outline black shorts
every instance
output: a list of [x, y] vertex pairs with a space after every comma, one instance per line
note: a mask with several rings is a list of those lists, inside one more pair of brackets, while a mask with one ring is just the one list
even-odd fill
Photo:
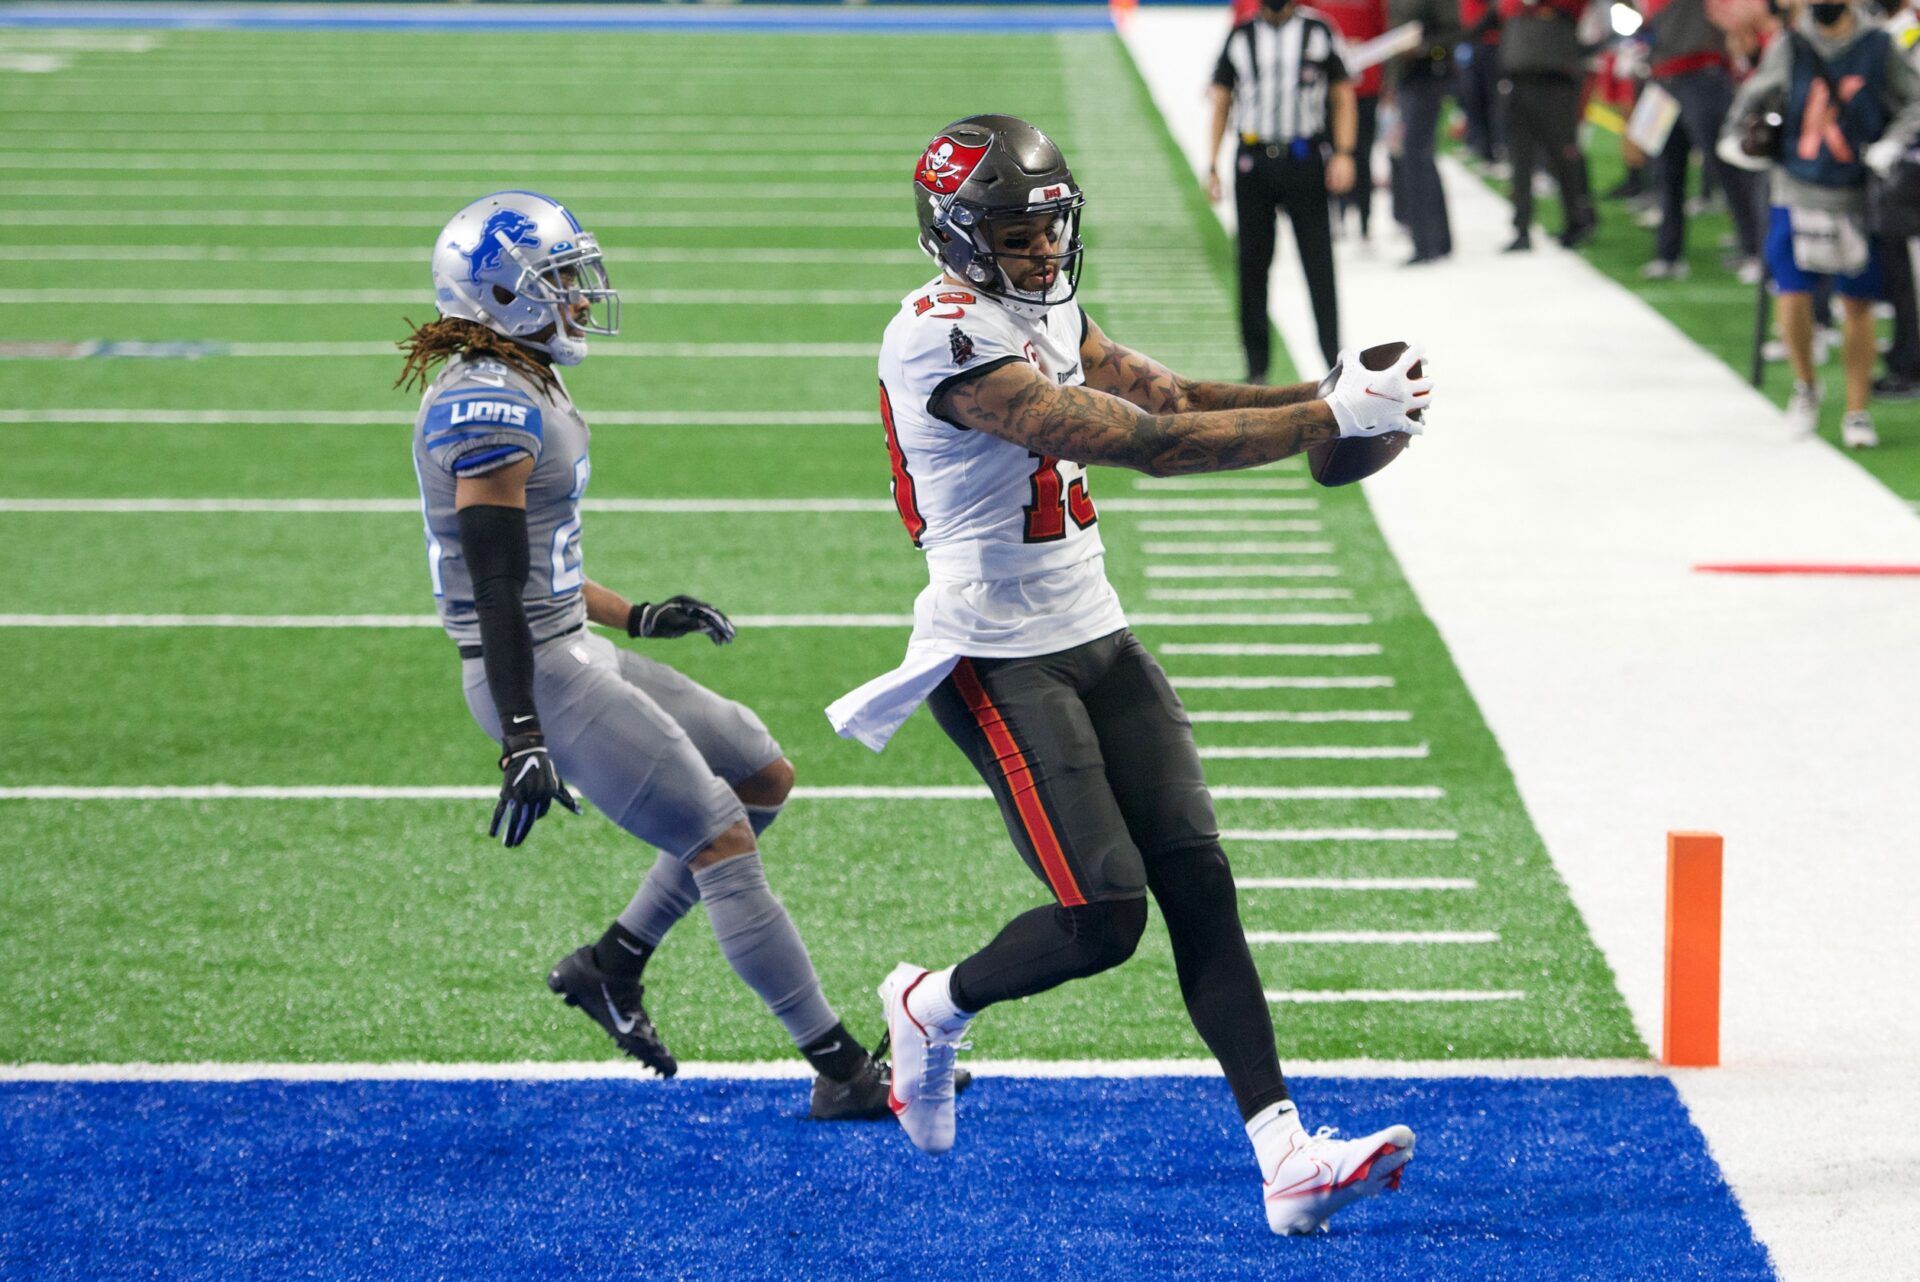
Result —
[[928, 700], [936, 720], [973, 763], [992, 790], [1020, 854], [1062, 905], [1141, 897], [1146, 889], [1146, 864], [1163, 853], [1217, 842], [1219, 832], [1188, 717], [1160, 666], [1128, 629], [1070, 649], [1037, 657], [964, 659]]

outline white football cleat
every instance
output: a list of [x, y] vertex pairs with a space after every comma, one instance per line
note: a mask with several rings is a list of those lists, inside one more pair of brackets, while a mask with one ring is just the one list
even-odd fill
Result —
[[1867, 411], [1852, 411], [1844, 415], [1841, 426], [1841, 439], [1844, 446], [1849, 449], [1876, 448], [1880, 443], [1873, 420]]
[[1821, 397], [1821, 389], [1816, 385], [1796, 383], [1786, 408], [1786, 413], [1790, 434], [1795, 438], [1811, 438], [1817, 434]]
[[879, 988], [892, 1048], [892, 1070], [888, 1104], [916, 1147], [929, 1154], [942, 1154], [952, 1147], [956, 1134], [954, 1063], [957, 1051], [963, 1048], [964, 1020], [954, 1027], [922, 1022], [909, 1007], [909, 997], [930, 972], [909, 963], [898, 964]]
[[1333, 1137], [1333, 1128], [1323, 1127], [1311, 1135], [1302, 1130], [1294, 1134], [1292, 1146], [1271, 1174], [1262, 1171], [1268, 1225], [1276, 1235], [1305, 1234], [1325, 1230], [1328, 1218], [1352, 1202], [1399, 1186], [1402, 1171], [1413, 1156], [1415, 1136], [1407, 1126], [1395, 1125], [1360, 1139], [1342, 1140]]

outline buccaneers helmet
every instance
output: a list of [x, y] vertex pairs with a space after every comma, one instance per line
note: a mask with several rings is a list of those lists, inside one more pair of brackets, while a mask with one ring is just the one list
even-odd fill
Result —
[[[1056, 144], [1036, 127], [1015, 117], [989, 114], [968, 117], [948, 125], [924, 149], [915, 172], [914, 189], [921, 247], [955, 277], [1020, 311], [1036, 314], [1074, 297], [1084, 252], [1079, 232], [1084, 197]], [[996, 223], [1052, 218], [1056, 252], [1049, 254], [996, 252], [992, 229]], [[1017, 263], [1029, 269], [1041, 259], [1057, 265], [1053, 283], [1043, 291], [1020, 289], [1003, 263]]]

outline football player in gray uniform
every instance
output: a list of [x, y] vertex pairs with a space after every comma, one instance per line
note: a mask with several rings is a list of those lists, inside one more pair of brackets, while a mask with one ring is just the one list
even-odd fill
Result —
[[488, 195], [460, 211], [442, 231], [431, 257], [438, 318], [407, 338], [401, 385], [425, 385], [413, 438], [431, 580], [440, 620], [461, 654], [465, 697], [476, 724], [501, 742], [502, 789], [489, 832], [517, 847], [554, 803], [579, 813], [566, 779], [621, 828], [661, 851], [629, 905], [597, 940], [560, 960], [547, 978], [551, 989], [595, 1020], [623, 1051], [668, 1077], [678, 1068], [642, 1006], [644, 967], [670, 926], [703, 900], [724, 957], [775, 1015], [817, 1073], [811, 1112], [824, 1118], [887, 1117], [887, 1073], [828, 1007], [801, 938], [765, 877], [756, 843], [790, 794], [794, 771], [758, 716], [668, 667], [587, 630], [589, 622], [645, 639], [702, 634], [724, 645], [735, 633], [722, 611], [686, 596], [636, 605], [585, 576], [581, 556], [581, 500], [589, 479], [588, 430], [559, 373], [585, 358], [588, 334], [616, 334], [619, 302], [595, 240], [560, 203], [531, 192]]

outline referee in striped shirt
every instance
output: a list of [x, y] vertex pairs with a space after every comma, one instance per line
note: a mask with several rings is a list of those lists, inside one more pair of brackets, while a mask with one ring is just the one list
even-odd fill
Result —
[[1241, 328], [1251, 382], [1265, 382], [1269, 361], [1268, 280], [1275, 248], [1277, 213], [1283, 208], [1290, 220], [1305, 273], [1322, 351], [1330, 368], [1339, 350], [1338, 316], [1331, 242], [1329, 194], [1343, 194], [1353, 187], [1358, 112], [1355, 90], [1344, 63], [1338, 33], [1327, 18], [1291, 0], [1265, 0], [1254, 18], [1233, 28], [1214, 71], [1212, 94], [1214, 106], [1208, 189], [1212, 201], [1222, 196], [1216, 163], [1230, 118], [1239, 138], [1235, 178]]

